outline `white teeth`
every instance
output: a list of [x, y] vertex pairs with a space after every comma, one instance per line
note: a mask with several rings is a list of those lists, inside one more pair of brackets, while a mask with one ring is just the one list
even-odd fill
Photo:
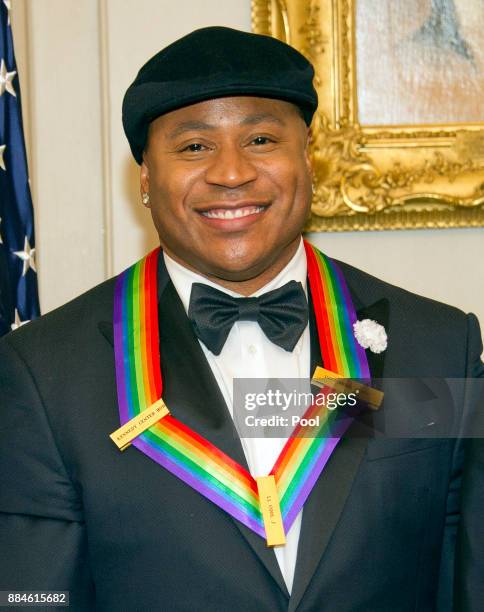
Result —
[[249, 207], [245, 207], [232, 210], [212, 210], [201, 213], [205, 216], [209, 218], [226, 219], [232, 219], [244, 217], [253, 214], [259, 213], [264, 210], [264, 206], [253, 206]]

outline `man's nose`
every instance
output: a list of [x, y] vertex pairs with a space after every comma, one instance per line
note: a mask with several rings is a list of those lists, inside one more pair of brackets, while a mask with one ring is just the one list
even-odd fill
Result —
[[226, 147], [221, 147], [213, 157], [205, 175], [206, 181], [211, 184], [218, 185], [230, 188], [236, 188], [253, 181], [257, 178], [257, 167], [248, 159], [248, 155], [238, 144]]

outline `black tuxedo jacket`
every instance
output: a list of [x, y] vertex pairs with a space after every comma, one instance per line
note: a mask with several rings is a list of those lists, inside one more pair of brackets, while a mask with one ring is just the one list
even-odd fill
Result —
[[[273, 552], [260, 538], [132, 446], [121, 454], [108, 435], [119, 426], [114, 367], [112, 320], [114, 283], [111, 279], [61, 308], [5, 337], [0, 343], [0, 590], [70, 590], [71, 610], [148, 611], [273, 612], [277, 611], [382, 612], [452, 610], [455, 540], [459, 519], [459, 499], [463, 454], [463, 442], [437, 438], [391, 439], [351, 437], [340, 442], [304, 506], [294, 585], [290, 598]], [[387, 351], [380, 355], [368, 354], [373, 377], [462, 377], [479, 375], [481, 344], [476, 317], [396, 288], [341, 263], [360, 319], [369, 317], [385, 325], [389, 340]], [[159, 277], [159, 309], [161, 364], [165, 386], [164, 399], [173, 414], [246, 467], [245, 457], [224, 401], [166, 270], [161, 266]], [[416, 430], [429, 423], [427, 415], [439, 416], [440, 405], [432, 394], [415, 394], [384, 406], [387, 414], [416, 416]], [[468, 405], [460, 395], [455, 401], [457, 419], [464, 419]], [[321, 360], [313, 341], [312, 366]]]

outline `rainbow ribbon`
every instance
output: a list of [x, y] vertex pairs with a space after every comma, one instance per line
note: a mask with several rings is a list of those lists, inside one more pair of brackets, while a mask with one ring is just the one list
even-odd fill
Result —
[[357, 319], [356, 314], [349, 291], [342, 273], [336, 263], [309, 243], [304, 241], [306, 253], [309, 284], [313, 301], [321, 352], [325, 368], [346, 378], [353, 378], [370, 379], [370, 374], [366, 354], [363, 348], [359, 345], [354, 336], [353, 326]]
[[[159, 399], [163, 393], [160, 362], [157, 293], [157, 262], [161, 251], [157, 249], [119, 275], [116, 283], [114, 305], [114, 332], [117, 392], [121, 425], [125, 423]], [[259, 503], [257, 482], [247, 470], [207, 440], [169, 414], [134, 439], [132, 444], [152, 459], [263, 538], [266, 536]], [[321, 350], [325, 368], [345, 377], [369, 379], [369, 370], [365, 353], [355, 340], [353, 330], [356, 315], [344, 278], [336, 264], [310, 244], [305, 242], [309, 284], [313, 301]], [[275, 480], [286, 534], [305, 502], [334, 449], [353, 420], [350, 416], [314, 404], [305, 412], [304, 419], [315, 419], [319, 415], [319, 425], [297, 426], [282, 450], [271, 472]]]

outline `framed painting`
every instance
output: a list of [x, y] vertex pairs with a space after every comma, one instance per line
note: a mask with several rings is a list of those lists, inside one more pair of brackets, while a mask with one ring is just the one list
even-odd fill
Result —
[[291, 44], [309, 58], [315, 67], [315, 84], [319, 97], [319, 107], [313, 121], [311, 148], [315, 186], [311, 217], [306, 231], [333, 231], [484, 226], [484, 48], [480, 40], [484, 24], [484, 3], [480, 0], [252, 0], [252, 31], [273, 36]]

